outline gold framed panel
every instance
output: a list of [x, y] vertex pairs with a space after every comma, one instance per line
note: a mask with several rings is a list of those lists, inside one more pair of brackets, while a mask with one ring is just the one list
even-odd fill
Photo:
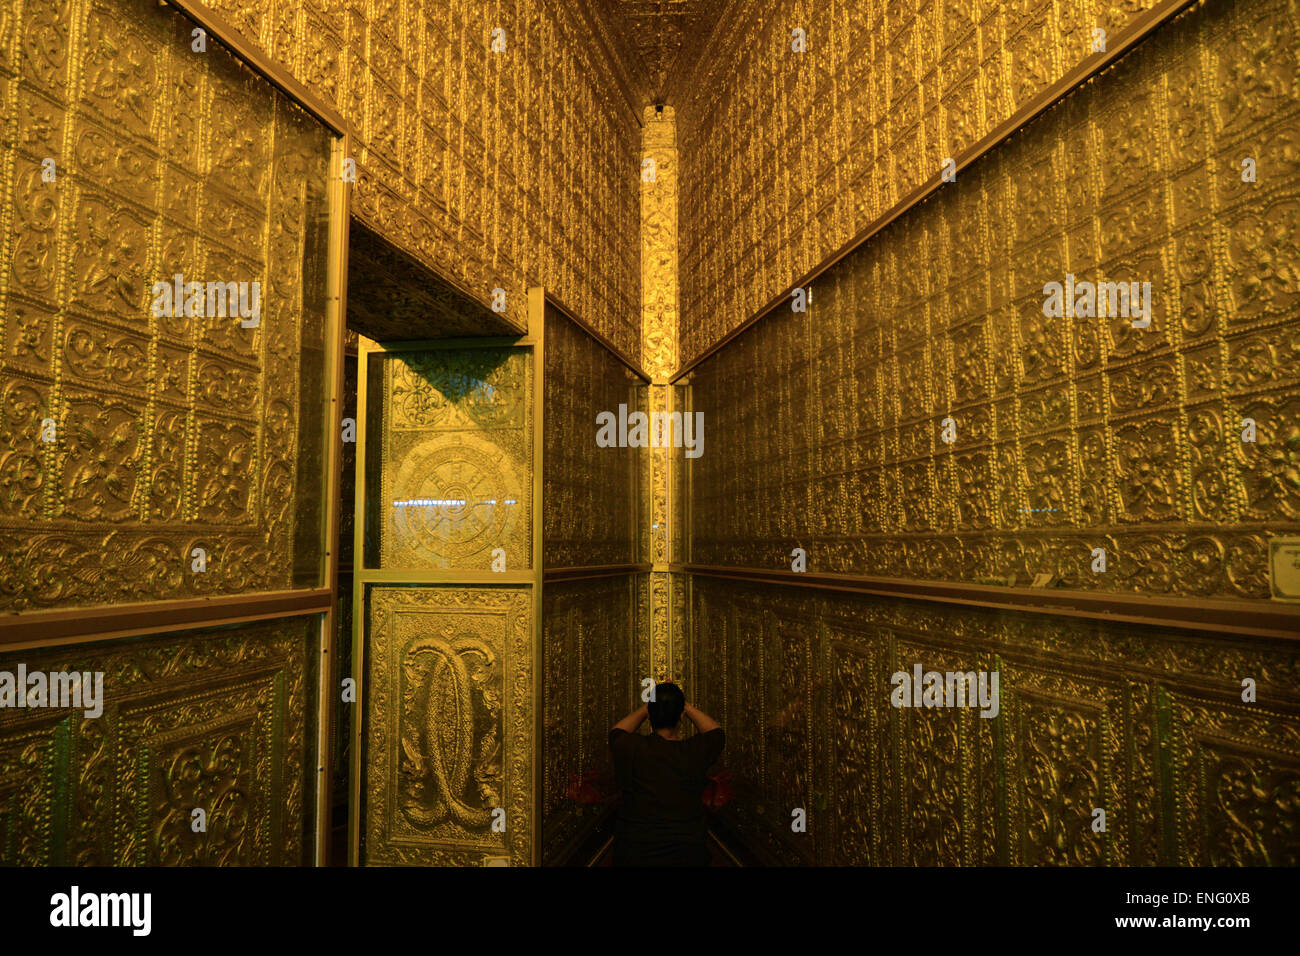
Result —
[[[138, 866], [309, 865], [320, 860], [321, 737], [316, 726], [320, 635], [328, 630], [327, 611], [140, 637], [129, 641], [94, 641], [0, 653], [0, 672], [47, 675], [50, 706], [0, 707], [0, 866]], [[70, 707], [54, 705], [54, 687], [68, 675], [74, 679]], [[193, 827], [195, 809], [204, 810], [204, 829]]]
[[382, 389], [383, 403], [371, 403], [364, 409], [366, 473], [364, 550], [357, 555], [362, 570], [422, 574], [442, 571], [473, 574], [487, 571], [501, 548], [507, 573], [532, 566], [532, 514], [536, 506], [531, 481], [535, 440], [531, 418], [536, 383], [530, 347], [476, 343], [471, 347], [427, 349], [405, 344], [401, 347], [366, 351], [359, 374], [366, 375], [368, 390]]
[[[1300, 779], [1300, 662], [1292, 640], [1230, 637], [1104, 620], [1056, 619], [1047, 627], [1040, 615], [1020, 610], [937, 605], [905, 596], [839, 592], [693, 575], [699, 704], [728, 727], [727, 762], [738, 799], [718, 819], [764, 861], [781, 865], [1038, 865], [1295, 865], [1296, 816], [1293, 795]], [[938, 672], [988, 672], [1000, 675], [998, 716], [983, 720], [978, 708], [894, 707], [892, 675], [917, 667]], [[792, 834], [788, 822], [795, 806], [808, 810], [808, 833]], [[1249, 673], [1258, 680], [1259, 703], [1243, 701], [1241, 678]], [[1095, 808], [1106, 810], [1106, 830], [1094, 831]]]
[[[207, 652], [207, 628], [284, 628], [303, 618], [320, 619], [310, 641], [315, 698], [294, 698], [313, 710], [297, 715], [316, 755], [316, 771], [295, 785], [302, 819], [315, 821], [294, 861], [238, 850], [231, 861], [324, 863], [328, 809], [328, 669], [317, 665], [331, 653], [337, 556], [331, 544], [337, 526], [338, 396], [344, 322], [347, 239], [351, 190], [341, 175], [351, 136], [341, 116], [201, 4], [181, 1], [159, 9], [79, 2], [30, 31], [63, 31], [44, 57], [0, 55], [0, 96], [21, 127], [38, 133], [5, 146], [12, 181], [0, 186], [12, 198], [25, 163], [52, 156], [58, 177], [46, 182], [38, 218], [0, 213], [0, 248], [32, 247], [31, 267], [56, 254], [63, 265], [43, 299], [40, 283], [4, 281], [0, 313], [6, 385], [38, 391], [69, 438], [67, 448], [38, 449], [37, 467], [74, 508], [50, 499], [37, 510], [54, 531], [38, 555], [41, 576], [71, 581], [33, 600], [10, 578], [3, 590], [16, 598], [0, 621], [0, 653], [45, 656], [85, 651], [117, 660], [121, 638], [142, 649], [178, 633], [194, 634], [196, 661]], [[148, 280], [215, 265], [242, 279], [259, 272], [272, 297], [250, 353], [218, 325], [152, 316], [143, 332], [130, 313], [149, 314]], [[267, 591], [253, 515], [288, 526], [278, 537], [292, 550], [278, 589]], [[214, 545], [220, 573], [183, 585], [191, 547]], [[77, 71], [101, 70], [115, 79], [74, 101], [59, 94]], [[189, 61], [192, 25], [202, 26], [209, 44], [202, 70]], [[223, 484], [200, 485], [185, 473], [207, 464]], [[239, 150], [249, 123], [265, 127], [252, 149]], [[324, 465], [320, 487], [304, 493], [298, 481]], [[261, 196], [264, 223], [242, 244]], [[260, 393], [263, 403], [241, 418], [240, 402]], [[15, 524], [0, 534], [10, 546], [24, 534]], [[7, 576], [23, 574], [9, 547]], [[175, 122], [156, 123], [149, 116], [160, 108]], [[75, 541], [88, 531], [95, 539], [87, 549]], [[284, 363], [310, 349], [315, 360]], [[159, 862], [188, 862], [180, 852]], [[115, 554], [121, 568], [103, 566]]]
[[[147, 280], [170, 264], [187, 272], [213, 262], [236, 263], [240, 254], [221, 244], [222, 228], [237, 230], [247, 213], [233, 192], [201, 202], [197, 177], [176, 157], [188, 154], [152, 140], [140, 114], [168, 102], [178, 114], [185, 84], [171, 76], [168, 56], [142, 55], [122, 72], [124, 96], [71, 105], [67, 115], [51, 116], [50, 137], [22, 140], [31, 150], [56, 157], [59, 190], [46, 208], [54, 217], [44, 250], [60, 250], [70, 263], [95, 235], [94, 203], [112, 210], [110, 235], [122, 248], [95, 268], [92, 256], [50, 289], [50, 308], [43, 311], [37, 286], [9, 284], [0, 317], [9, 351], [26, 342], [9, 385], [38, 392], [70, 414], [67, 449], [36, 449], [36, 466], [67, 495], [84, 492], [86, 503], [71, 510], [49, 501], [37, 509], [42, 517], [64, 516], [41, 551], [41, 574], [70, 581], [32, 601], [10, 579], [7, 589], [22, 607], [0, 619], [0, 645], [25, 647], [156, 633], [213, 621], [255, 620], [329, 607], [332, 594], [333, 465], [339, 440], [330, 422], [337, 398], [349, 190], [338, 175], [347, 140], [337, 116], [256, 57], [224, 23], [185, 11], [153, 10], [131, 19], [103, 4], [71, 12], [76, 27], [121, 41], [98, 47], [97, 57], [146, 53], [152, 43], [189, 45], [189, 21], [200, 23], [223, 53], [190, 87], [207, 97], [204, 112], [226, 91], [265, 106], [237, 112], [322, 131], [320, 218], [312, 219], [295, 175], [276, 173], [281, 154], [262, 158], [270, 214], [288, 222], [298, 209], [300, 232], [311, 231], [304, 267], [320, 269], [321, 285], [295, 293], [280, 248], [263, 250], [269, 288], [286, 287], [290, 310], [310, 310], [321, 316], [311, 382], [289, 379], [295, 402], [310, 392], [309, 404], [288, 414], [319, 416], [322, 426], [289, 469], [304, 474], [307, 460], [327, 466], [320, 493], [284, 496], [272, 475], [278, 447], [292, 453], [297, 441], [284, 442], [284, 398], [268, 395], [268, 403], [243, 424], [235, 410], [253, 366], [217, 342], [225, 332], [213, 326], [181, 335], [154, 317], [145, 336], [125, 315], [148, 307]], [[289, 533], [299, 560], [279, 591], [252, 594], [256, 548], [241, 530], [238, 503], [246, 496], [268, 515], [273, 500], [299, 512]], [[57, 55], [24, 81], [48, 97], [20, 94], [17, 82], [4, 88], [23, 101], [17, 112], [34, 124], [52, 109], [49, 98], [73, 68]], [[190, 545], [225, 548], [219, 574], [186, 582]], [[218, 463], [227, 486], [196, 486], [183, 475], [223, 449], [234, 457]], [[279, 355], [292, 345], [279, 318], [258, 331], [264, 356]], [[30, 220], [3, 216], [0, 225], [10, 248], [40, 234]], [[132, 569], [107, 575], [93, 555], [120, 554]], [[228, 180], [250, 159], [212, 154]], [[88, 551], [73, 540], [89, 530], [103, 540]], [[249, 489], [239, 489], [241, 459], [250, 475]], [[243, 458], [232, 449], [257, 431]], [[186, 521], [206, 514], [216, 521], [206, 526]], [[20, 60], [7, 62], [33, 71], [37, 61]], [[204, 113], [213, 128], [230, 119]], [[43, 387], [55, 363], [66, 369]], [[268, 84], [274, 93], [265, 103], [257, 91]], [[91, 467], [97, 447], [107, 466]], [[149, 236], [132, 245], [132, 228]], [[274, 142], [292, 143], [286, 127]], [[9, 561], [10, 574], [22, 574], [18, 561]], [[111, 146], [106, 123], [119, 131]]]
[[534, 700], [534, 589], [530, 586], [399, 585], [370, 582], [361, 592], [365, 608], [363, 660], [368, 681], [362, 718], [366, 780], [360, 808], [364, 826], [363, 860], [366, 865], [486, 865], [490, 859], [506, 857], [511, 865], [530, 865], [533, 860]]
[[[350, 762], [349, 859], [350, 865], [535, 865], [538, 861], [538, 734], [541, 561], [543, 290], [529, 290], [529, 335], [379, 344], [363, 337], [358, 348], [357, 442], [354, 519], [353, 618], [353, 674], [360, 717], [353, 720]], [[425, 359], [423, 383], [397, 382], [425, 398], [408, 405], [408, 423], [418, 429], [430, 419], [453, 424], [405, 450], [463, 442], [475, 429], [474, 416], [452, 406], [468, 392], [465, 381], [444, 374], [447, 369], [477, 369], [476, 360], [495, 356], [520, 373], [513, 386], [519, 395], [500, 395], [495, 384], [482, 400], [504, 399], [522, 433], [511, 442], [516, 459], [511, 492], [529, 505], [514, 531], [523, 538], [503, 572], [457, 560], [437, 568], [398, 548], [367, 548], [367, 534], [374, 534], [373, 491], [403, 460], [373, 458], [378, 448], [390, 449], [384, 434], [393, 378], [371, 373], [376, 363]], [[434, 501], [466, 501], [486, 486], [471, 481], [462, 500], [438, 491]], [[465, 468], [435, 475], [435, 482], [463, 482]], [[430, 737], [430, 722], [448, 725], [447, 737]], [[477, 550], [488, 552], [496, 544], [489, 528]], [[502, 417], [490, 408], [479, 414], [490, 426]], [[483, 428], [472, 440], [490, 446]], [[490, 464], [490, 448], [475, 460]], [[501, 500], [500, 480], [493, 499]]]

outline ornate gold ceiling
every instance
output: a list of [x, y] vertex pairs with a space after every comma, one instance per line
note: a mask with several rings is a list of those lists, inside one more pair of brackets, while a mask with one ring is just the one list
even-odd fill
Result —
[[634, 77], [636, 92], [648, 102], [660, 104], [668, 97], [667, 88], [672, 78], [688, 69], [711, 32], [728, 0], [595, 0], [594, 5], [613, 35]]

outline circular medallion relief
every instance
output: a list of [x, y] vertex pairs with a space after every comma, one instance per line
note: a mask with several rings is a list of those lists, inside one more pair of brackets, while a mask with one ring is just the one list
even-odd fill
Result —
[[497, 458], [466, 444], [447, 445], [444, 438], [418, 444], [403, 460], [392, 485], [391, 526], [398, 552], [414, 552], [436, 562], [460, 559], [478, 552], [505, 546], [505, 529], [512, 514], [524, 505], [516, 496], [519, 485], [505, 457]]

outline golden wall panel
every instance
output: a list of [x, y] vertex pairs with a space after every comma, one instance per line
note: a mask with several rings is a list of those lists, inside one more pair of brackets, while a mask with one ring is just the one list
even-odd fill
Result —
[[552, 568], [635, 563], [640, 560], [639, 449], [596, 446], [597, 416], [606, 411], [617, 416], [620, 403], [638, 409], [639, 379], [603, 345], [561, 313], [548, 307], [546, 312], [545, 349], [543, 488], [543, 532], [544, 566]]
[[1202, 866], [1247, 865], [1296, 866], [1300, 861], [1300, 816], [1295, 810], [1300, 792], [1300, 728], [1295, 707], [1275, 703], [1248, 711], [1236, 705], [1235, 695], [1196, 688], [1162, 688], [1159, 700], [1161, 716], [1167, 721], [1173, 742], [1165, 761], [1175, 788], [1165, 807], [1177, 829], [1165, 846], [1170, 857], [1181, 864]]
[[356, 707], [355, 703], [342, 701], [342, 680], [353, 677], [353, 618], [352, 611], [355, 526], [356, 466], [357, 443], [358, 358], [355, 352], [345, 350], [340, 398], [340, 429], [348, 419], [352, 419], [354, 440], [341, 442], [339, 459], [340, 473], [338, 485], [340, 498], [337, 542], [338, 572], [336, 585], [335, 638], [332, 667], [331, 728], [332, 733], [331, 756], [331, 801], [336, 813], [349, 802], [349, 768], [353, 731], [352, 720]]
[[543, 863], [565, 863], [575, 849], [607, 815], [614, 786], [607, 739], [610, 729], [633, 709], [640, 687], [640, 673], [634, 659], [634, 576], [624, 576], [588, 581], [547, 583], [543, 596], [543, 767], [542, 818]]
[[[649, 497], [650, 524], [648, 537], [649, 553], [647, 560], [660, 564], [669, 561], [670, 510], [669, 489], [673, 464], [681, 458], [674, 447], [656, 447], [650, 446], [641, 451], [646, 460], [646, 492]], [[668, 405], [672, 390], [670, 386], [660, 384], [647, 386], [644, 391], [650, 414], [670, 412], [674, 410]]]
[[[688, 510], [690, 498], [689, 477], [685, 449], [671, 448], [669, 452], [666, 482], [666, 501], [664, 506], [668, 531], [666, 545], [667, 560], [674, 563], [687, 560], [690, 529]], [[669, 385], [668, 390], [669, 411], [680, 411], [684, 421], [688, 415], [693, 415], [689, 387], [684, 385]], [[706, 441], [712, 441], [714, 437], [705, 423]]]
[[[1300, 288], [1295, 281], [1298, 125], [1296, 12], [1271, 0], [1201, 6], [1166, 27], [1092, 84], [1062, 102], [817, 280], [809, 313], [777, 310], [691, 373], [691, 399], [717, 438], [691, 467], [694, 562], [790, 569], [792, 548], [806, 549], [809, 570], [1023, 585], [1046, 573], [1070, 588], [1197, 596], [1268, 597], [1266, 538], [1300, 531], [1296, 441], [1300, 380]], [[1151, 328], [1134, 330], [1129, 317], [1046, 318], [1043, 284], [1083, 279], [1151, 282]], [[1249, 154], [1268, 170], [1254, 183], [1241, 182], [1241, 159]], [[1256, 421], [1257, 442], [1241, 441], [1243, 418]], [[1108, 553], [1105, 573], [1091, 570], [1097, 547]], [[951, 445], [940, 434], [948, 417], [956, 430]]]
[[656, 663], [664, 660], [662, 654], [656, 659], [652, 650], [652, 575], [648, 573], [640, 573], [634, 576], [635, 603], [634, 630], [635, 639], [634, 648], [634, 657], [636, 664], [636, 673], [642, 677], [652, 677], [657, 680], [667, 675], [663, 670], [656, 671]]
[[[629, 354], [636, 354], [640, 338], [637, 243], [639, 166], [639, 118], [619, 90], [624, 68], [594, 36], [593, 25], [583, 7], [560, 0], [286, 0], [271, 7], [242, 0], [213, 0], [211, 5], [301, 81], [340, 110], [356, 132], [354, 151], [358, 167], [352, 212], [370, 228], [430, 268], [457, 281], [479, 303], [490, 306], [493, 287], [507, 290], [506, 316], [524, 320], [529, 286], [542, 284]], [[493, 31], [500, 28], [506, 48], [492, 52]]]
[[[1105, 29], [1110, 42], [1135, 15], [1155, 5], [1153, 0], [1135, 0], [1099, 5], [1087, 0], [941, 3], [934, 0], [777, 0], [740, 0], [722, 17], [697, 65], [669, 83], [669, 99], [677, 108], [682, 174], [682, 357], [694, 358], [785, 290], [917, 186], [939, 173], [943, 161], [979, 140], [1090, 54], [1095, 29]], [[794, 53], [794, 28], [805, 30], [806, 52]]]
[[[10, 611], [320, 586], [325, 392], [324, 366], [326, 185], [331, 138], [317, 122], [214, 44], [202, 55], [191, 52], [190, 24], [166, 8], [140, 3], [36, 0], [10, 12], [0, 39], [0, 98], [8, 127], [0, 150], [0, 399], [0, 607]], [[260, 282], [255, 328], [233, 316], [155, 314], [154, 282], [172, 283], [179, 273], [185, 282]], [[207, 552], [206, 572], [191, 570], [195, 547]]]
[[[802, 589], [742, 584], [695, 575], [692, 581], [696, 686], [687, 695], [724, 725], [736, 800], [722, 811], [721, 822], [771, 863], [833, 865], [1291, 865], [1296, 861], [1300, 775], [1300, 659], [1286, 642], [1199, 637], [1179, 631], [849, 595], [809, 594]], [[893, 707], [891, 674], [920, 664], [927, 671], [996, 671], [999, 675], [999, 714], [985, 719], [975, 709]], [[1241, 702], [1242, 676], [1258, 680], [1258, 703]], [[791, 832], [791, 811], [807, 811], [808, 833]], [[1106, 810], [1106, 832], [1093, 832], [1096, 808]]]
[[[28, 673], [102, 673], [102, 715], [87, 718], [85, 708], [0, 708], [0, 865], [121, 866], [305, 865], [311, 863], [316, 755], [316, 670], [320, 615], [205, 631], [2, 654], [0, 672], [15, 676], [21, 663]], [[206, 832], [193, 830], [193, 809], [205, 810]]]
[[650, 623], [648, 638], [650, 661], [649, 675], [657, 681], [668, 681], [675, 677], [671, 655], [670, 637], [669, 576], [666, 572], [652, 572], [649, 576]]
[[532, 596], [526, 589], [450, 587], [370, 587], [367, 597], [368, 652], [363, 807], [363, 860], [370, 865], [481, 865], [485, 857], [508, 856], [512, 866], [531, 865], [536, 834], [533, 807], [534, 734]]
[[[677, 573], [666, 573], [667, 585], [666, 601], [668, 616], [668, 632], [666, 640], [670, 664], [669, 672], [674, 680], [681, 682], [684, 687], [691, 685], [694, 677], [693, 662], [690, 657], [689, 575]], [[694, 728], [686, 727], [687, 732]]]
[[522, 570], [531, 566], [534, 461], [532, 407], [534, 385], [531, 356], [525, 349], [478, 348], [372, 354], [369, 367], [367, 440], [369, 444], [367, 488], [372, 488], [367, 533], [367, 566], [386, 569], [449, 568], [488, 570], [499, 547], [505, 551], [505, 570]]

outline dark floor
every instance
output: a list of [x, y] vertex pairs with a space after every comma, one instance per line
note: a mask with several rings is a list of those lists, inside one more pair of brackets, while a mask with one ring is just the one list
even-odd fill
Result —
[[[330, 866], [347, 866], [347, 827], [339, 827], [332, 831]], [[738, 864], [726, 853], [721, 848], [715, 839], [710, 839], [711, 867], [734, 867]], [[592, 865], [600, 867], [605, 866], [612, 866], [612, 843], [607, 845], [599, 857]]]
[[[710, 867], [733, 867], [737, 865], [731, 857], [721, 849], [720, 845], [714, 840], [710, 838], [709, 845], [711, 857]], [[612, 843], [605, 848], [600, 856], [592, 865], [597, 867], [612, 866], [613, 851]]]

